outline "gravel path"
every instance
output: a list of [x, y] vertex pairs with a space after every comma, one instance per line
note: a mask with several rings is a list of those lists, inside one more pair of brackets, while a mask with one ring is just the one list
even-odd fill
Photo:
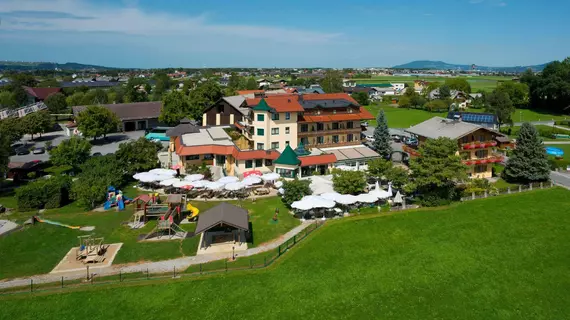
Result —
[[[139, 272], [160, 273], [170, 272], [174, 270], [184, 270], [191, 266], [218, 260], [227, 259], [231, 257], [231, 253], [219, 253], [215, 254], [207, 254], [153, 262], [145, 262], [133, 264], [119, 265], [102, 268], [90, 268], [90, 272], [98, 276], [104, 276], [117, 275], [120, 273], [135, 273]], [[19, 278], [0, 281], [0, 289], [15, 287], [30, 286], [30, 279], [33, 279], [34, 284], [57, 282], [61, 281], [62, 276], [66, 280], [72, 280], [86, 278], [86, 271], [69, 272], [53, 274], [46, 274], [23, 278]], [[310, 221], [305, 221], [300, 225], [278, 238], [270, 242], [255, 248], [248, 249], [239, 253], [240, 257], [251, 256], [260, 253], [269, 251], [274, 249], [302, 231], [314, 222]]]

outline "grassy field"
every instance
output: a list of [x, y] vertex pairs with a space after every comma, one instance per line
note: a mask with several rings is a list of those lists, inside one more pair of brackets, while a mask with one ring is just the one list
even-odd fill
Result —
[[[374, 83], [379, 83], [402, 82], [410, 84], [414, 84], [414, 80], [425, 80], [429, 82], [443, 82], [449, 78], [445, 77], [439, 77], [435, 76], [431, 77], [397, 76], [381, 76], [365, 79], [352, 79], [361, 84]], [[491, 91], [496, 88], [499, 81], [509, 81], [513, 79], [510, 77], [506, 77], [490, 76], [488, 77], [469, 77], [465, 78], [471, 84], [472, 92], [483, 91]]]
[[[130, 220], [133, 213], [133, 206], [128, 206], [126, 211], [118, 212], [113, 210], [106, 212], [57, 213], [49, 210], [44, 216], [52, 220], [71, 225], [88, 226], [95, 226], [94, 235], [105, 237], [105, 243], [113, 243], [122, 242], [123, 246], [115, 259], [116, 264], [142, 261], [153, 261], [195, 255], [200, 237], [187, 238], [182, 241], [143, 242], [137, 242], [138, 235], [150, 233], [157, 223], [151, 220], [143, 229], [133, 230], [126, 226], [121, 225], [122, 222]], [[21, 230], [0, 238], [0, 250], [2, 263], [0, 265], [0, 279], [34, 275], [49, 272], [63, 257], [71, 247], [78, 246], [77, 236], [87, 234], [84, 232], [51, 225], [40, 224], [33, 226], [29, 226]], [[242, 201], [243, 206], [249, 210], [253, 233], [253, 243], [248, 243], [249, 247], [255, 247], [278, 237], [301, 223], [291, 216], [278, 197], [257, 200], [254, 204], [250, 201]], [[201, 202], [195, 201], [191, 203], [202, 212], [215, 205], [219, 202]], [[276, 208], [280, 209], [279, 224], [270, 223]], [[185, 224], [180, 227], [194, 232], [195, 224]], [[18, 214], [21, 219], [29, 217], [23, 214]]]
[[12, 319], [133, 319], [142, 318], [165, 319], [188, 318], [211, 319], [234, 318], [257, 319], [364, 319], [375, 318], [410, 319], [566, 319], [570, 313], [570, 213], [569, 190], [553, 189], [467, 202], [442, 209], [421, 210], [391, 215], [358, 217], [330, 222], [268, 269], [251, 272], [238, 272], [195, 279], [169, 280], [148, 285], [125, 284], [121, 287], [96, 286], [72, 293], [8, 296], [0, 297], [1, 318]]

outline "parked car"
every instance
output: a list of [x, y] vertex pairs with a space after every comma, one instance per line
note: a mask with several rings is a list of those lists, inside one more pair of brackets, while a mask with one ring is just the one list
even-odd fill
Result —
[[397, 143], [401, 142], [402, 138], [398, 135], [392, 135], [392, 140], [395, 142], [399, 142]]
[[373, 136], [371, 135], [367, 135], [366, 134], [365, 139], [370, 142], [374, 142], [375, 140]]
[[361, 121], [361, 126], [366, 127], [368, 127], [368, 122], [366, 121], [362, 122]]
[[170, 129], [170, 127], [156, 127], [149, 131], [145, 136], [146, 139], [152, 141], [170, 141], [170, 137], [166, 136], [166, 131]]
[[30, 154], [30, 150], [26, 147], [22, 147], [15, 149], [15, 154], [18, 155], [25, 155]]
[[102, 153], [98, 152], [94, 153], [93, 153], [92, 157], [97, 157], [102, 156]]
[[32, 151], [33, 154], [44, 154], [46, 151], [47, 150], [43, 147], [36, 147], [38, 148], [34, 148]]

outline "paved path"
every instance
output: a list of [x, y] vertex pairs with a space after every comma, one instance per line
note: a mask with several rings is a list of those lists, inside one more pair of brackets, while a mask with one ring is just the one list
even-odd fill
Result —
[[570, 131], [570, 128], [568, 127], [561, 126], [555, 125], [553, 125], [553, 127], [563, 130]]
[[550, 178], [555, 184], [568, 188], [570, 188], [570, 173], [562, 172], [551, 171]]
[[546, 145], [552, 145], [556, 144], [559, 145], [563, 145], [570, 144], [570, 141], [566, 140], [567, 141], [544, 141], [543, 143]]
[[[160, 273], [172, 272], [174, 269], [182, 271], [192, 265], [196, 265], [213, 261], [231, 258], [231, 253], [218, 253], [214, 254], [207, 254], [153, 262], [147, 262], [123, 265], [119, 265], [102, 268], [91, 268], [90, 272], [98, 276], [104, 276], [117, 275], [120, 273], [135, 273], [139, 272]], [[81, 271], [65, 272], [53, 274], [46, 274], [23, 278], [11, 279], [13, 280], [0, 281], [0, 289], [15, 287], [30, 286], [30, 279], [33, 279], [34, 284], [54, 282], [60, 282], [63, 275], [65, 280], [72, 280], [86, 278], [86, 271]], [[239, 253], [238, 257], [245, 257], [269, 251], [274, 249], [302, 231], [307, 227], [315, 222], [313, 221], [306, 221], [280, 237], [279, 238], [255, 248], [248, 249]]]

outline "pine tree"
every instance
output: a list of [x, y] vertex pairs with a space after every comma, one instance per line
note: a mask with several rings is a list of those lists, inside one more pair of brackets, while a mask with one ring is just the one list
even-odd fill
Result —
[[510, 182], [526, 183], [536, 181], [544, 181], [549, 179], [550, 170], [547, 156], [541, 139], [535, 127], [528, 123], [524, 123], [519, 132], [516, 143], [516, 149], [513, 150], [513, 154], [509, 158], [507, 162], [506, 167], [503, 173], [503, 178]]
[[374, 139], [373, 146], [376, 152], [378, 152], [382, 157], [387, 158], [391, 155], [392, 151], [391, 143], [391, 139], [386, 119], [385, 115], [382, 109], [377, 116], [377, 127], [375, 128], [373, 137]]

